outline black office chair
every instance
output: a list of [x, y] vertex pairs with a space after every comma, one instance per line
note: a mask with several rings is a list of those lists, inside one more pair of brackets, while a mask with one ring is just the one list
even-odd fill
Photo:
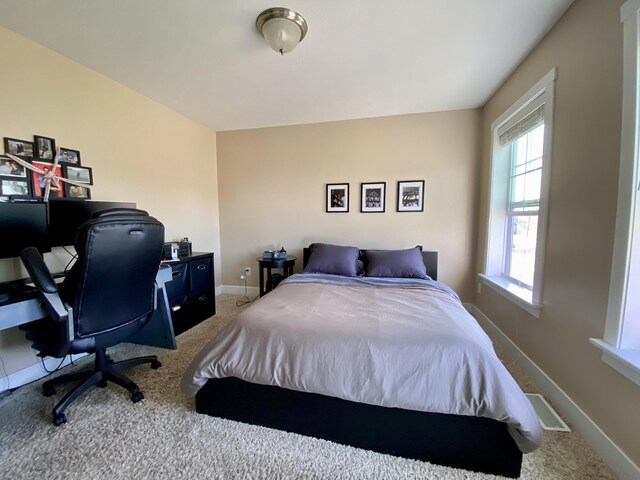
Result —
[[145, 398], [138, 386], [118, 371], [124, 368], [149, 362], [154, 369], [161, 366], [156, 356], [146, 356], [114, 363], [106, 353], [106, 348], [124, 341], [144, 326], [154, 312], [157, 290], [155, 279], [160, 263], [164, 238], [164, 225], [143, 211], [134, 209], [111, 209], [97, 213], [76, 232], [75, 246], [78, 257], [76, 263], [68, 273], [59, 291], [39, 252], [30, 246], [21, 253], [22, 260], [40, 294], [49, 317], [22, 326], [40, 356], [63, 358], [68, 354], [86, 352], [95, 354], [95, 367], [89, 370], [60, 376], [43, 383], [44, 396], [54, 395], [56, 385], [73, 381], [80, 381], [53, 409], [53, 423], [57, 426], [66, 422], [65, 409], [88, 389], [96, 384], [104, 388], [109, 380], [129, 390], [133, 403]]

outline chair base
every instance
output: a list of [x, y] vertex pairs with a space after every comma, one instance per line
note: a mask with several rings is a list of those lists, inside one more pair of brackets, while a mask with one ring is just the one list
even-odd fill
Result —
[[93, 369], [59, 376], [43, 383], [43, 394], [48, 397], [55, 394], [55, 386], [70, 382], [80, 382], [71, 389], [55, 407], [52, 412], [53, 416], [53, 424], [57, 426], [67, 422], [64, 412], [70, 404], [82, 395], [91, 387], [97, 385], [102, 388], [106, 387], [107, 382], [112, 382], [128, 390], [131, 394], [131, 400], [136, 403], [144, 398], [143, 394], [135, 383], [120, 373], [120, 370], [145, 363], [150, 363], [153, 369], [158, 369], [161, 365], [156, 356], [149, 356], [139, 357], [114, 363], [106, 353], [106, 348], [95, 352], [95, 365]]

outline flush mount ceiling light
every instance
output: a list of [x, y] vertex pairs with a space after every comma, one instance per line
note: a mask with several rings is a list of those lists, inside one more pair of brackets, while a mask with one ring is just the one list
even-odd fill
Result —
[[276, 7], [268, 9], [259, 14], [256, 20], [256, 27], [258, 31], [267, 41], [271, 48], [282, 55], [293, 50], [297, 45], [305, 37], [308, 28], [306, 20], [298, 13], [287, 8]]

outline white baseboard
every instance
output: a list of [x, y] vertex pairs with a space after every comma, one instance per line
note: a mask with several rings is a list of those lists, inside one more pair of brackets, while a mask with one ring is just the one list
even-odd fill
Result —
[[[221, 293], [237, 295], [245, 295], [245, 286], [225, 285], [221, 285]], [[259, 295], [259, 287], [246, 287], [246, 295], [250, 297], [254, 297]]]
[[640, 478], [640, 467], [633, 462], [567, 394], [509, 338], [480, 310], [474, 304], [464, 304], [465, 308], [472, 314], [484, 329], [501, 343], [510, 354], [514, 356], [518, 363], [540, 387], [548, 397], [573, 425], [576, 430], [584, 437], [587, 442], [604, 460], [620, 479], [627, 480], [632, 480]]
[[[30, 366], [15, 372], [5, 377], [0, 378], [0, 393], [10, 389], [16, 388], [32, 382], [44, 377], [50, 374], [43, 367], [42, 362], [38, 362]], [[61, 359], [50, 357], [44, 358], [44, 364], [49, 371], [56, 369], [60, 364], [60, 369], [71, 363], [70, 356], [66, 356], [61, 365]], [[73, 360], [75, 361], [88, 355], [87, 353], [73, 354]]]

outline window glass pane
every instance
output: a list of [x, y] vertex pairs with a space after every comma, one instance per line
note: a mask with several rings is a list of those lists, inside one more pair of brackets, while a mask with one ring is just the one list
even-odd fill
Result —
[[544, 134], [544, 124], [532, 131], [527, 135], [527, 160], [535, 159], [543, 156]]
[[515, 153], [514, 163], [514, 167], [519, 165], [523, 165], [526, 163], [527, 159], [528, 141], [527, 143], [528, 134], [521, 137], [516, 141], [514, 155]]
[[524, 197], [526, 201], [538, 201], [535, 203], [539, 203], [541, 182], [541, 170], [536, 170], [525, 175]]
[[512, 179], [511, 196], [511, 203], [520, 203], [524, 201], [525, 197], [525, 175], [519, 175]]
[[510, 233], [510, 250], [506, 253], [509, 254], [507, 275], [532, 288], [533, 284], [535, 265], [535, 256], [538, 219], [537, 215], [515, 216], [510, 217], [511, 224]]

